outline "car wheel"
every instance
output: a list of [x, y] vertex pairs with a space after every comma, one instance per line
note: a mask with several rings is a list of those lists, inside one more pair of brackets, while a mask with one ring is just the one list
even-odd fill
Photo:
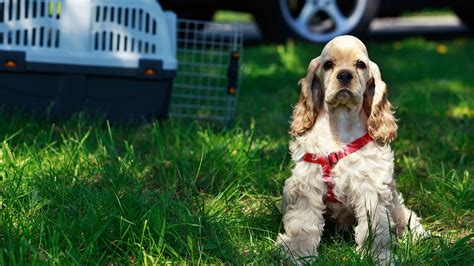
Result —
[[474, 30], [474, 18], [473, 14], [474, 10], [474, 2], [465, 2], [459, 1], [454, 4], [453, 9], [456, 14], [466, 26], [467, 26], [472, 30]]
[[260, 1], [267, 4], [257, 7], [255, 14], [257, 22], [266, 40], [275, 41], [283, 41], [289, 37], [294, 37], [313, 42], [326, 42], [339, 35], [349, 34], [360, 35], [367, 30], [369, 24], [377, 12], [379, 5], [379, 0], [279, 0], [275, 1]]

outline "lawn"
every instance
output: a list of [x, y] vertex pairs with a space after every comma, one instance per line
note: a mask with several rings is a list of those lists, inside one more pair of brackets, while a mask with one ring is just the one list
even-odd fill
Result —
[[[51, 121], [45, 114], [33, 117], [22, 114], [10, 115], [0, 114], [0, 168], [1, 172], [0, 265], [48, 264], [97, 264], [101, 265], [166, 263], [280, 264], [281, 257], [273, 242], [282, 228], [278, 208], [283, 184], [292, 167], [287, 148], [289, 137], [287, 133], [292, 104], [296, 102], [299, 91], [296, 81], [304, 75], [309, 60], [320, 53], [322, 46], [290, 42], [285, 45], [263, 45], [246, 48], [242, 68], [244, 75], [235, 122], [227, 126], [172, 119], [132, 126], [114, 125], [80, 115], [63, 122]], [[388, 83], [392, 103], [397, 107], [399, 138], [391, 145], [395, 152], [397, 185], [407, 200], [407, 205], [422, 216], [424, 225], [433, 234], [415, 243], [409, 238], [394, 240], [394, 258], [397, 264], [441, 265], [445, 264], [472, 265], [474, 258], [474, 189], [473, 184], [474, 158], [474, 39], [460, 39], [440, 42], [410, 39], [397, 42], [367, 42], [370, 56], [381, 67], [383, 79]], [[332, 265], [373, 264], [371, 255], [362, 256], [355, 251], [356, 244], [352, 238], [329, 233], [324, 236], [316, 263]]]

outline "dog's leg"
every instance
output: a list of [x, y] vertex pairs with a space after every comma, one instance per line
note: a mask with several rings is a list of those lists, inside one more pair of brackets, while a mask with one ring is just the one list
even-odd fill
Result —
[[[367, 244], [376, 254], [381, 262], [387, 263], [390, 258], [390, 228], [392, 223], [390, 213], [387, 205], [390, 203], [391, 192], [388, 186], [383, 188], [377, 188], [367, 184], [360, 184], [355, 190], [353, 199], [354, 209], [357, 221], [357, 225], [355, 228], [355, 239], [358, 245], [358, 249], [361, 250]], [[383, 198], [384, 195], [389, 198]]]
[[393, 188], [393, 209], [391, 213], [394, 223], [396, 233], [401, 236], [405, 234], [407, 231], [411, 231], [415, 239], [426, 234], [424, 229], [420, 222], [421, 220], [416, 214], [416, 213], [406, 207], [403, 203], [404, 201], [402, 195], [397, 191]]
[[283, 194], [282, 210], [284, 214], [283, 219], [285, 234], [280, 234], [277, 241], [282, 248], [291, 259], [297, 262], [298, 258], [312, 256], [316, 256], [321, 237], [323, 231], [324, 223], [323, 213], [325, 208], [322, 197], [323, 190], [317, 188], [325, 187], [318, 178], [314, 176], [308, 177], [294, 175], [285, 182]]

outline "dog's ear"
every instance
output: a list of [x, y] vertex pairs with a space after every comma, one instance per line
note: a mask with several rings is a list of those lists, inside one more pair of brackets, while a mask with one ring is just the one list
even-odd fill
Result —
[[309, 65], [306, 76], [299, 81], [299, 85], [301, 89], [299, 100], [294, 108], [290, 130], [290, 134], [293, 136], [298, 136], [303, 134], [314, 125], [315, 122], [322, 106], [323, 92], [321, 83], [316, 73], [315, 73], [320, 65], [320, 60], [319, 57], [312, 60]]
[[367, 124], [369, 133], [375, 141], [383, 145], [387, 144], [396, 138], [397, 134], [397, 125], [391, 103], [387, 100], [387, 88], [385, 82], [382, 80], [379, 68], [372, 60], [369, 67], [370, 73], [370, 77], [367, 83], [366, 90], [364, 94], [364, 98], [363, 107], [365, 111], [369, 116]]

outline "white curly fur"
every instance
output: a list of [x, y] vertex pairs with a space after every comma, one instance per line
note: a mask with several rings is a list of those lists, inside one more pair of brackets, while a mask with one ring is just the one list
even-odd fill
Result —
[[[400, 236], [409, 227], [416, 237], [425, 233], [416, 214], [404, 206], [402, 196], [396, 189], [394, 177], [394, 160], [393, 153], [388, 143], [396, 134], [396, 126], [390, 104], [386, 99], [386, 89], [377, 66], [368, 59], [366, 48], [357, 38], [350, 36], [341, 36], [328, 43], [320, 56], [311, 62], [306, 78], [301, 81], [302, 94], [293, 114], [292, 131], [294, 137], [290, 144], [290, 151], [295, 164], [291, 177], [286, 180], [283, 192], [282, 208], [285, 233], [280, 234], [277, 241], [290, 257], [296, 261], [300, 257], [317, 255], [317, 251], [326, 220], [334, 222], [341, 226], [351, 226], [355, 224], [355, 238], [358, 248], [362, 248], [370, 232], [374, 235], [371, 244], [372, 249], [382, 261], [386, 261], [390, 255], [389, 244], [392, 230]], [[333, 169], [333, 193], [342, 203], [325, 202], [326, 186], [322, 181], [323, 172], [320, 165], [306, 162], [302, 160], [304, 153], [325, 154], [341, 150], [349, 143], [368, 132], [375, 140], [357, 151], [340, 160]], [[337, 74], [341, 71], [350, 71], [354, 77], [349, 85], [337, 81]], [[354, 59], [368, 63], [365, 69], [353, 66]], [[326, 60], [332, 60], [334, 66], [329, 70], [320, 67]], [[351, 97], [338, 96], [338, 92], [343, 89], [351, 90]], [[373, 95], [366, 96], [371, 84], [375, 85]], [[367, 111], [363, 101], [372, 100]], [[374, 117], [382, 120], [374, 122]]]

